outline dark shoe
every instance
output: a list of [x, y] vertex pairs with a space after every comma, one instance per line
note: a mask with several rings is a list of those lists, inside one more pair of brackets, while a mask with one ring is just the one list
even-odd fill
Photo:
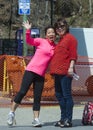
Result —
[[54, 124], [56, 127], [64, 127], [64, 121], [60, 120]]
[[68, 120], [66, 120], [64, 124], [64, 127], [72, 127], [72, 122], [71, 122]]

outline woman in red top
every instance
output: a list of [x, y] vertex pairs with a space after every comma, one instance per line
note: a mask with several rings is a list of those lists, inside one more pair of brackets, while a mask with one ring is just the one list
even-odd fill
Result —
[[58, 19], [56, 23], [55, 24], [56, 33], [60, 36], [60, 39], [57, 45], [56, 46], [54, 55], [51, 61], [50, 68], [50, 73], [54, 75], [55, 79], [55, 92], [57, 99], [59, 102], [60, 107], [61, 111], [61, 117], [59, 121], [55, 124], [55, 126], [66, 127], [71, 127], [72, 125], [73, 106], [74, 105], [71, 92], [71, 87], [73, 74], [75, 70], [74, 67], [75, 67], [75, 63], [77, 58], [77, 41], [75, 37], [71, 34], [69, 32], [69, 28], [67, 23], [65, 19]]

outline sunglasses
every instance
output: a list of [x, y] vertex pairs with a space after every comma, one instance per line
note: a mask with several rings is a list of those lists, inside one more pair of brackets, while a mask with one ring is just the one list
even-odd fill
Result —
[[66, 26], [65, 25], [61, 25], [57, 27], [56, 30], [62, 29]]

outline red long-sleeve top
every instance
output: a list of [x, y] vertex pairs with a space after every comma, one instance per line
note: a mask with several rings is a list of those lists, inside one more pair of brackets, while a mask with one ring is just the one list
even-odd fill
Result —
[[51, 74], [55, 74], [66, 75], [68, 73], [68, 69], [70, 65], [70, 61], [72, 60], [76, 60], [77, 58], [77, 41], [76, 39], [72, 34], [68, 33], [67, 34], [62, 37], [64, 38], [61, 38], [59, 42], [56, 46], [53, 58], [52, 59], [50, 65], [50, 72]]

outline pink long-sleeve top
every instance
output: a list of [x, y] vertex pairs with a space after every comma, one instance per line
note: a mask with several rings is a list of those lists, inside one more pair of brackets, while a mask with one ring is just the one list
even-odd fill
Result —
[[26, 33], [26, 40], [27, 44], [31, 45], [36, 47], [36, 50], [34, 55], [30, 61], [26, 68], [26, 70], [34, 72], [39, 75], [42, 76], [44, 76], [47, 68], [52, 57], [54, 53], [55, 45], [55, 43], [51, 41], [47, 40], [49, 39], [41, 38], [32, 38], [30, 34], [31, 33], [30, 30], [27, 30]]

